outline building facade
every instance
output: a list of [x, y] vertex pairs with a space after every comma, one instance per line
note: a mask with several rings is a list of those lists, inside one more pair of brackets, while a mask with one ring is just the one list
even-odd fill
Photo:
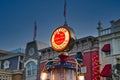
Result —
[[24, 57], [24, 67], [23, 80], [39, 80], [40, 72], [40, 71], [39, 68], [40, 70], [38, 63], [39, 65], [39, 62], [41, 58], [41, 54], [38, 50], [48, 47], [49, 45], [45, 43], [38, 41], [34, 40], [36, 41], [32, 41], [27, 43]]
[[22, 62], [24, 54], [22, 53], [16, 53], [18, 54], [9, 52], [8, 51], [0, 50], [0, 80], [17, 80], [15, 79], [20, 80], [22, 80], [22, 76], [23, 68]]
[[101, 72], [101, 76], [102, 76], [101, 80], [105, 79], [108, 80], [114, 79], [115, 80], [119, 80], [120, 78], [120, 71], [119, 73], [120, 67], [119, 69], [120, 65], [120, 19], [116, 21], [111, 21], [110, 24], [111, 22], [111, 27], [104, 29], [103, 28], [101, 25], [101, 22], [98, 23], [98, 27], [99, 39], [99, 47], [100, 59], [101, 69], [100, 67]]
[[[77, 40], [74, 44], [74, 46], [72, 50], [67, 54], [69, 54], [69, 58], [67, 59], [75, 59], [77, 53], [80, 52], [82, 53], [82, 58], [81, 56], [82, 61], [81, 66], [85, 68], [81, 71], [83, 72], [85, 76], [85, 80], [96, 80], [94, 79], [100, 80], [100, 77], [99, 72], [100, 74], [99, 67], [99, 55], [98, 50], [99, 52], [98, 47], [98, 40], [97, 38], [92, 36], [88, 36], [88, 37], [77, 39]], [[23, 80], [42, 80], [40, 79], [41, 71], [43, 71], [43, 69], [47, 61], [51, 59], [58, 59], [58, 55], [59, 53], [55, 51], [50, 47], [48, 47], [48, 45], [41, 43], [41, 44], [37, 44], [36, 45], [37, 41], [34, 41], [27, 43], [25, 56], [24, 59], [24, 75], [23, 73], [24, 77]], [[37, 46], [39, 45], [39, 49]], [[32, 49], [30, 48], [34, 48], [34, 50]]]

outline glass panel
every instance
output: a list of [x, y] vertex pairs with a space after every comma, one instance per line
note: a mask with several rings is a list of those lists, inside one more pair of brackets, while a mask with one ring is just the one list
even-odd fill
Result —
[[27, 75], [27, 76], [36, 75], [37, 73], [36, 69], [37, 71], [37, 65], [33, 62], [29, 62], [27, 65], [26, 69]]

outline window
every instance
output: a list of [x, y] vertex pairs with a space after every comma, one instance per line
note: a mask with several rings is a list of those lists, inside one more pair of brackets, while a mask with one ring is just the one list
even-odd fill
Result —
[[106, 80], [114, 80], [110, 77], [106, 77]]
[[32, 61], [33, 62], [29, 62], [26, 66], [26, 76], [33, 76], [37, 74], [37, 65]]
[[10, 65], [10, 62], [7, 60], [5, 60], [3, 64], [4, 65], [4, 69], [8, 69]]
[[30, 48], [29, 53], [30, 56], [32, 56], [35, 52], [34, 48]]
[[104, 52], [106, 56], [110, 56], [111, 54], [111, 52], [109, 50], [108, 52]]

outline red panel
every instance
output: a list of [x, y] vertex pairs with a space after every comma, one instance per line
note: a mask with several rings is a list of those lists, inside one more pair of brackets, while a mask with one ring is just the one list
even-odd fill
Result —
[[45, 67], [45, 63], [47, 62], [44, 62], [40, 63], [40, 72], [41, 74], [41, 70], [42, 72], [44, 67]]
[[[99, 57], [98, 52], [99, 51], [89, 51], [91, 52], [87, 52], [83, 53], [83, 65], [87, 67], [87, 73], [85, 75], [85, 80], [92, 80], [90, 79], [94, 80], [94, 75], [92, 74], [96, 73], [94, 70], [93, 63], [95, 62], [91, 59], [93, 59], [94, 55], [98, 55]], [[99, 71], [100, 71], [98, 67], [97, 75], [98, 73], [98, 78], [100, 74]], [[101, 80], [99, 78], [96, 80]], [[99, 61], [99, 60], [98, 59], [98, 61]], [[98, 63], [98, 65], [99, 65], [99, 64]]]
[[90, 80], [91, 78], [91, 60], [92, 54], [89, 53], [91, 52], [85, 52], [87, 53], [82, 53], [84, 54], [83, 57], [83, 66], [84, 64], [87, 68], [87, 73], [85, 75], [85, 80]]

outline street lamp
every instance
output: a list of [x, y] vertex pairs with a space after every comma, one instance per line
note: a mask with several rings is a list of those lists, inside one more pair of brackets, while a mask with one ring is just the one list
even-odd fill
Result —
[[78, 80], [85, 80], [84, 75], [82, 74], [78, 74]]
[[[81, 69], [82, 58], [82, 54], [80, 51], [77, 55], [75, 59], [70, 59], [69, 56], [68, 52], [74, 47], [74, 42], [76, 41], [76, 37], [72, 28], [71, 28], [66, 25], [62, 25], [64, 26], [61, 26], [54, 30], [54, 31], [51, 37], [51, 45], [53, 49], [59, 53], [58, 55], [59, 59], [56, 60], [58, 61], [50, 60], [45, 64], [45, 69], [43, 69], [43, 74], [42, 72], [41, 75], [41, 79], [44, 80], [48, 80], [48, 75], [50, 74], [49, 80], [84, 80], [84, 76], [78, 75], [79, 71], [81, 73], [80, 69]], [[44, 72], [44, 71], [48, 71], [48, 73]]]
[[47, 78], [48, 73], [44, 71], [41, 73], [41, 80], [46, 80]]
[[42, 73], [41, 71], [41, 77], [40, 75], [41, 80], [47, 80], [48, 79], [49, 71], [49, 70], [53, 63], [52, 59], [49, 59], [48, 63], [47, 61], [46, 64], [44, 66]]

